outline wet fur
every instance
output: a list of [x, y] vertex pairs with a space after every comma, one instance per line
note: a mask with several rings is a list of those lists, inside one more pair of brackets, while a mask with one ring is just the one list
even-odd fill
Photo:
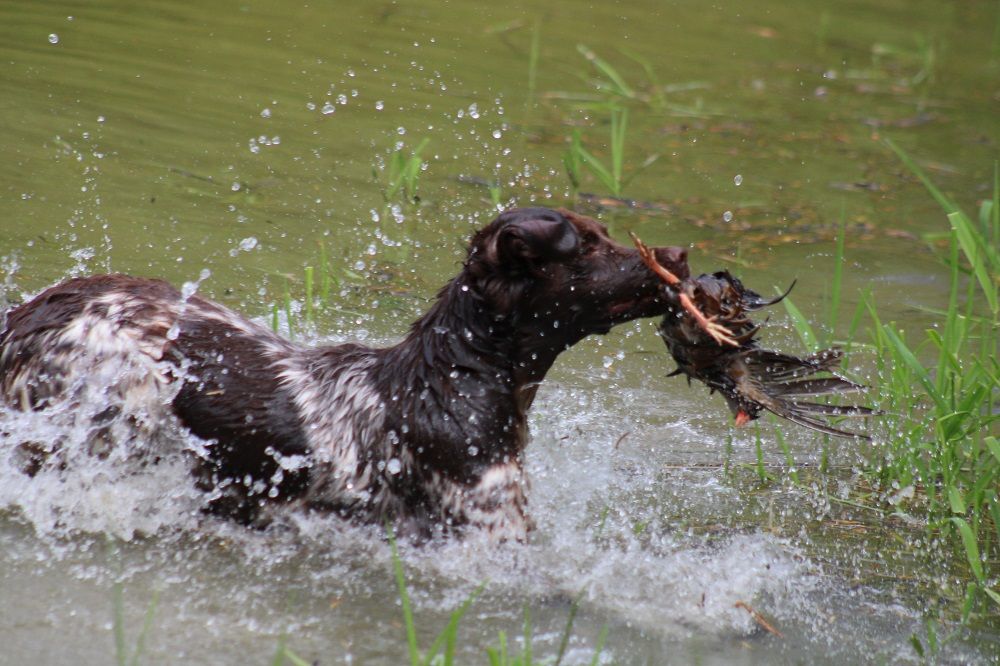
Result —
[[[290, 503], [367, 522], [394, 520], [403, 530], [422, 535], [479, 527], [499, 538], [523, 539], [530, 528], [521, 456], [527, 441], [526, 417], [540, 381], [559, 353], [591, 333], [605, 333], [616, 323], [665, 313], [657, 278], [646, 269], [636, 251], [613, 242], [602, 225], [568, 211], [517, 209], [506, 212], [474, 236], [461, 272], [441, 290], [435, 303], [398, 345], [380, 350], [353, 344], [326, 347], [299, 347], [228, 309], [196, 295], [185, 300], [177, 289], [162, 281], [119, 275], [69, 279], [10, 312], [0, 339], [0, 393], [8, 404], [23, 409], [74, 406], [97, 381], [115, 409], [132, 416], [138, 427], [155, 428], [157, 419], [172, 413], [194, 434], [210, 443], [197, 457], [197, 473], [214, 509], [250, 522], [275, 505]], [[659, 247], [656, 257], [677, 274], [688, 275], [684, 250]]]

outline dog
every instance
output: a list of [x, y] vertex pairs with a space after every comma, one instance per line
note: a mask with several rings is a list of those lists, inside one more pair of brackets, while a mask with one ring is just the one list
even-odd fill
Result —
[[[399, 531], [420, 538], [482, 529], [498, 540], [524, 540], [530, 529], [522, 457], [528, 438], [526, 419], [537, 389], [558, 355], [590, 334], [605, 334], [616, 324], [669, 312], [671, 305], [659, 279], [644, 264], [638, 252], [611, 239], [606, 228], [594, 220], [564, 209], [524, 208], [506, 211], [473, 236], [459, 274], [441, 289], [434, 304], [394, 347], [373, 348], [357, 344], [311, 347], [294, 344], [265, 327], [199, 295], [184, 293], [163, 281], [115, 274], [70, 279], [10, 311], [0, 338], [0, 397], [14, 409], [75, 408], [81, 392], [98, 385], [108, 404], [93, 421], [129, 417], [134, 428], [154, 430], [162, 418], [174, 418], [207, 444], [193, 458], [199, 484], [211, 493], [208, 508], [253, 524], [271, 507], [286, 505], [336, 513], [359, 523], [394, 523]], [[677, 247], [653, 248], [658, 262], [683, 279], [689, 275], [685, 250]], [[28, 473], [49, 462], [38, 450]]]

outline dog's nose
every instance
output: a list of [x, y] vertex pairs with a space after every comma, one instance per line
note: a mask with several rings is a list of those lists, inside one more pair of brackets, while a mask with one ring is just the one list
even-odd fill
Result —
[[675, 246], [655, 247], [655, 255], [658, 262], [681, 279], [689, 278], [690, 272], [687, 262], [687, 249]]

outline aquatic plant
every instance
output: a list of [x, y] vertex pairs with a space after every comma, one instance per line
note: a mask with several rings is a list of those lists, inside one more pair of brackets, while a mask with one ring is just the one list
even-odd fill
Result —
[[[425, 654], [419, 648], [414, 617], [402, 563], [391, 527], [387, 527], [394, 573], [401, 604], [407, 641], [408, 654], [411, 666], [450, 666], [455, 663], [454, 655], [456, 647], [459, 624], [471, 605], [485, 587], [485, 582], [476, 588], [451, 614], [448, 624], [436, 637]], [[551, 663], [555, 666], [560, 665], [567, 649], [578, 605], [579, 598], [573, 602], [554, 662], [536, 660], [532, 653], [532, 630], [530, 610], [526, 607], [524, 611], [523, 644], [520, 654], [516, 655], [511, 654], [505, 632], [499, 632], [499, 641], [497, 647], [486, 647], [486, 653], [490, 666], [530, 666]], [[605, 626], [599, 636], [592, 663], [597, 665], [607, 634]]]
[[526, 105], [528, 112], [534, 107], [536, 93], [538, 66], [541, 48], [541, 20], [536, 18], [532, 30], [531, 43], [529, 57], [528, 75]]
[[[873, 461], [872, 473], [885, 485], [900, 489], [895, 498], [917, 493], [926, 506], [928, 529], [945, 537], [965, 556], [972, 579], [967, 585], [963, 615], [969, 616], [979, 590], [1000, 607], [1000, 594], [995, 589], [997, 572], [988, 569], [1000, 554], [1000, 443], [997, 436], [1000, 395], [1000, 362], [995, 355], [1000, 333], [1000, 254], [997, 250], [1000, 233], [1000, 174], [995, 175], [993, 196], [980, 207], [977, 223], [941, 192], [911, 158], [890, 140], [886, 143], [923, 184], [945, 212], [950, 228], [948, 236], [949, 299], [946, 310], [932, 312], [935, 321], [918, 344], [913, 346], [892, 322], [883, 323], [870, 296], [864, 299], [873, 324], [874, 347], [878, 361], [878, 388], [890, 421], [882, 460]], [[929, 365], [920, 359], [931, 355], [937, 358]]]
[[616, 197], [620, 197], [626, 185], [643, 170], [648, 167], [659, 158], [659, 154], [651, 155], [626, 178], [624, 174], [626, 135], [628, 123], [628, 110], [616, 105], [610, 105], [610, 135], [609, 139], [610, 161], [607, 165], [584, 147], [579, 130], [574, 130], [570, 138], [570, 144], [563, 157], [563, 162], [574, 196], [578, 190], [581, 182], [582, 169], [584, 165], [599, 180], [606, 190]]
[[279, 639], [275, 652], [269, 666], [284, 666], [286, 662], [292, 666], [312, 666], [317, 662], [310, 662], [304, 659], [293, 650], [287, 646], [287, 636], [283, 634]]
[[915, 34], [914, 39], [914, 47], [909, 47], [881, 42], [873, 44], [871, 50], [873, 67], [880, 70], [893, 61], [911, 70], [917, 70], [902, 79], [906, 84], [914, 87], [930, 84], [934, 79], [939, 59], [939, 49], [933, 40], [922, 34]]
[[403, 144], [398, 144], [386, 162], [385, 171], [386, 178], [384, 184], [380, 179], [377, 168], [373, 166], [373, 175], [376, 181], [380, 183], [384, 200], [388, 204], [402, 192], [404, 201], [409, 202], [418, 201], [417, 190], [419, 177], [424, 167], [422, 152], [429, 142], [429, 138], [422, 138], [412, 150], [407, 150]]
[[334, 264], [329, 259], [325, 244], [320, 241], [319, 246], [320, 255], [316, 266], [306, 265], [303, 269], [301, 281], [301, 302], [292, 296], [292, 283], [300, 284], [300, 280], [296, 276], [288, 274], [279, 274], [283, 284], [280, 301], [272, 302], [269, 322], [273, 330], [294, 339], [296, 332], [307, 329], [315, 325], [317, 317], [322, 313], [333, 311], [354, 316], [363, 316], [358, 312], [348, 311], [334, 305], [331, 296], [334, 289], [339, 288], [348, 283], [359, 284], [364, 282], [364, 277], [344, 266]]
[[142, 626], [131, 651], [126, 645], [124, 607], [124, 585], [119, 581], [112, 586], [112, 603], [113, 609], [112, 628], [114, 639], [116, 663], [120, 666], [138, 666], [145, 649], [145, 642], [151, 628], [159, 600], [159, 592], [154, 590], [152, 597], [147, 606]]
[[638, 65], [642, 72], [642, 82], [638, 85], [630, 84], [624, 74], [586, 45], [578, 43], [577, 50], [596, 72], [597, 76], [581, 71], [577, 75], [590, 90], [586, 92], [556, 91], [546, 94], [549, 98], [563, 100], [588, 108], [598, 108], [610, 105], [643, 105], [657, 112], [690, 117], [702, 117], [706, 115], [700, 98], [693, 105], [668, 101], [668, 95], [688, 91], [709, 88], [708, 84], [700, 81], [663, 85], [649, 60], [631, 49], [619, 48], [621, 54]]
[[[961, 614], [967, 618], [982, 595], [1000, 607], [996, 578], [1000, 571], [990, 570], [1000, 555], [1000, 444], [996, 430], [1000, 419], [1000, 362], [995, 355], [1000, 336], [1000, 244], [1000, 170], [995, 176], [993, 196], [981, 205], [977, 222], [946, 197], [904, 151], [889, 140], [885, 141], [943, 209], [951, 229], [946, 234], [927, 234], [927, 241], [947, 240], [949, 252], [941, 258], [949, 270], [949, 299], [945, 310], [928, 310], [933, 320], [916, 344], [893, 322], [884, 322], [869, 291], [864, 294], [851, 321], [846, 346], [857, 345], [855, 337], [861, 319], [867, 314], [872, 336], [871, 349], [875, 364], [873, 391], [885, 412], [879, 447], [868, 454], [866, 471], [875, 488], [884, 490], [868, 498], [896, 513], [921, 512], [930, 536], [944, 539], [969, 569]], [[802, 342], [811, 349], [827, 343], [788, 298], [785, 307]], [[837, 245], [830, 308], [830, 332], [835, 328], [840, 298], [841, 267], [844, 255], [843, 225]]]

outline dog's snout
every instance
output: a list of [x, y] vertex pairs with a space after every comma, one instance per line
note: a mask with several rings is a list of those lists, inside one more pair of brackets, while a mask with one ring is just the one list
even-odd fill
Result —
[[683, 279], [688, 278], [690, 273], [687, 261], [687, 249], [675, 246], [655, 247], [655, 255], [658, 262], [680, 278]]

